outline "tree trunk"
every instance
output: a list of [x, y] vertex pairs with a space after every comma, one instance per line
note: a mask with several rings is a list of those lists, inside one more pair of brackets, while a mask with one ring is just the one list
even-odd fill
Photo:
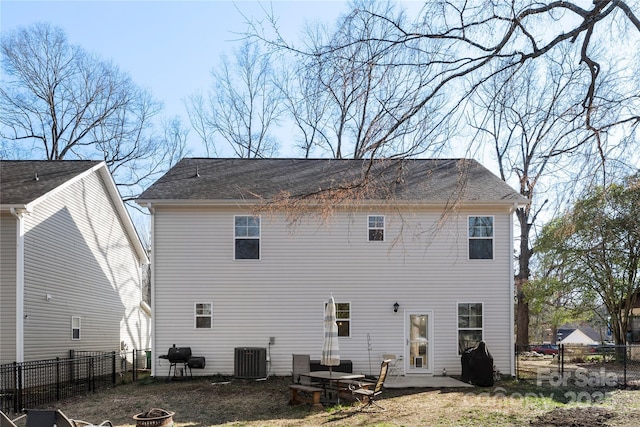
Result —
[[523, 286], [528, 282], [530, 273], [530, 262], [533, 252], [529, 246], [529, 234], [531, 225], [529, 222], [529, 207], [515, 210], [519, 222], [520, 238], [520, 252], [518, 260], [518, 270], [515, 279], [517, 301], [516, 328], [516, 346], [521, 347], [529, 345], [529, 307], [528, 302], [524, 293]]

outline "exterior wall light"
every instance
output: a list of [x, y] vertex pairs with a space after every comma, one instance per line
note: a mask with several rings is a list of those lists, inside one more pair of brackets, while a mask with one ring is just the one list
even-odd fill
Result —
[[399, 303], [397, 302], [395, 302], [393, 306], [394, 310], [394, 312], [398, 312], [399, 307]]

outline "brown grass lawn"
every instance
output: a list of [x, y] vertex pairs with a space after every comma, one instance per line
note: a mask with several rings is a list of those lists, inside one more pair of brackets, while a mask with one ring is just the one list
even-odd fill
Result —
[[359, 412], [357, 403], [325, 408], [322, 412], [310, 413], [308, 405], [288, 406], [290, 377], [272, 377], [265, 381], [240, 380], [232, 379], [225, 385], [220, 378], [196, 378], [186, 381], [166, 382], [149, 378], [132, 384], [120, 385], [112, 389], [62, 401], [50, 407], [61, 409], [68, 417], [97, 423], [109, 418], [115, 426], [136, 426], [133, 415], [160, 407], [174, 412], [175, 427], [226, 426], [479, 426], [636, 426], [640, 417], [640, 390], [578, 389], [574, 390], [535, 386], [535, 383], [504, 381], [491, 388], [459, 389], [386, 389], [380, 402], [387, 410]]

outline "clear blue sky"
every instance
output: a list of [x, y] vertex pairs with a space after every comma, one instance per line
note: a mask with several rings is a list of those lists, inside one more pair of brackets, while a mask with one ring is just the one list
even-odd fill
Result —
[[235, 41], [246, 28], [244, 15], [254, 18], [264, 18], [264, 9], [271, 9], [279, 19], [287, 37], [296, 37], [307, 22], [321, 21], [331, 23], [347, 9], [346, 2], [336, 0], [314, 1], [287, 1], [259, 2], [254, 0], [236, 1], [207, 0], [193, 1], [127, 1], [123, 0], [91, 1], [47, 1], [1, 0], [0, 7], [2, 33], [40, 21], [48, 22], [63, 29], [71, 42], [112, 61], [124, 71], [128, 72], [137, 84], [150, 90], [154, 97], [163, 102], [166, 116], [180, 115], [187, 122], [182, 100], [200, 89], [205, 90], [212, 82], [210, 71], [217, 64], [222, 53], [231, 53]]

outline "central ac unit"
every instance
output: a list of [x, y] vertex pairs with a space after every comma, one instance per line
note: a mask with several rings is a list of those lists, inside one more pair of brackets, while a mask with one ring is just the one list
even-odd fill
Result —
[[235, 348], [234, 363], [234, 377], [239, 378], [250, 379], [265, 378], [267, 374], [266, 348]]

